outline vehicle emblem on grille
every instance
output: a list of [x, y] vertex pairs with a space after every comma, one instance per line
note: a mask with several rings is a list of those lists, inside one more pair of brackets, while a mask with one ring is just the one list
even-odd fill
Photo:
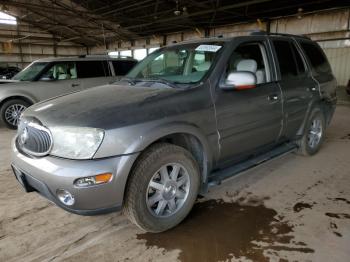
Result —
[[25, 128], [20, 136], [19, 141], [21, 145], [23, 145], [27, 142], [28, 138], [28, 132], [27, 128]]

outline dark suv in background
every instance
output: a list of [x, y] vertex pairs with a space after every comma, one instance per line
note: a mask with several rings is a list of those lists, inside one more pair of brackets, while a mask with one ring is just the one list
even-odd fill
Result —
[[50, 58], [41, 59], [34, 62], [17, 74], [10, 80], [0, 80], [4, 83], [0, 85], [0, 118], [8, 127], [13, 129], [17, 128], [19, 118], [22, 112], [29, 106], [39, 101], [65, 94], [78, 91], [100, 85], [111, 83], [116, 81], [129, 72], [138, 61], [132, 58], [115, 58], [108, 56], [89, 55], [89, 56]]
[[13, 169], [17, 179], [27, 191], [37, 191], [62, 208], [73, 213], [88, 215], [123, 209], [129, 218], [142, 229], [151, 232], [160, 232], [175, 226], [183, 220], [190, 211], [199, 193], [204, 194], [210, 185], [214, 185], [231, 176], [294, 149], [305, 155], [314, 155], [320, 148], [336, 106], [336, 82], [323, 51], [316, 43], [305, 37], [285, 35], [269, 35], [261, 32], [253, 35], [226, 39], [222, 38], [204, 39], [167, 46], [152, 53], [132, 69], [127, 76], [118, 83], [94, 88], [36, 104], [24, 112], [13, 147]]

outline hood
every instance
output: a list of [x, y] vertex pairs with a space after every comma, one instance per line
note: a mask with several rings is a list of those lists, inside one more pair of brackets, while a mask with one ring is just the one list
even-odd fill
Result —
[[158, 110], [161, 108], [167, 108], [168, 98], [180, 92], [177, 88], [160, 88], [131, 86], [113, 85], [106, 85], [93, 88], [48, 100], [34, 105], [27, 109], [24, 114], [25, 117], [35, 117], [41, 121], [45, 126], [81, 126], [108, 129], [129, 125], [164, 117], [168, 114], [167, 110]]

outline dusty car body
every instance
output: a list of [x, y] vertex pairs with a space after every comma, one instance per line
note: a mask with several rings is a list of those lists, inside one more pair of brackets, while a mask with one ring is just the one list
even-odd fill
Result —
[[41, 59], [34, 62], [17, 74], [10, 80], [2, 80], [0, 87], [0, 119], [10, 128], [16, 128], [21, 113], [29, 106], [37, 102], [50, 98], [68, 93], [80, 91], [91, 87], [110, 83], [119, 79], [127, 73], [138, 61], [132, 58], [113, 58], [109, 56], [98, 56], [94, 55], [92, 56], [49, 58]]
[[[37, 191], [62, 208], [73, 213], [88, 215], [123, 209], [133, 222], [146, 231], [157, 232], [166, 230], [178, 224], [189, 212], [198, 194], [207, 192], [208, 186], [219, 183], [224, 179], [283, 153], [297, 149], [307, 156], [318, 152], [324, 137], [325, 130], [331, 120], [336, 104], [335, 80], [327, 61], [317, 44], [306, 38], [297, 36], [258, 34], [227, 39], [217, 38], [199, 40], [165, 47], [153, 53], [134, 68], [125, 79], [116, 84], [103, 86], [36, 104], [25, 111], [13, 144], [13, 169], [17, 178], [27, 191]], [[81, 150], [79, 145], [86, 143], [78, 137], [87, 135], [95, 142]], [[317, 65], [307, 48], [323, 56], [322, 64]], [[71, 141], [64, 140], [64, 136], [71, 137]]]

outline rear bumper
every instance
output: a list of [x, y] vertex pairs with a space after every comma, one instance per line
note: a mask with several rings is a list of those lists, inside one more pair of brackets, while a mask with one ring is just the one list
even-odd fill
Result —
[[[65, 210], [76, 214], [85, 215], [93, 215], [111, 212], [120, 210], [122, 206], [125, 187], [128, 175], [132, 165], [138, 154], [95, 160], [72, 160], [53, 157], [48, 156], [40, 158], [32, 158], [19, 153], [13, 143], [12, 154], [12, 165], [15, 173], [20, 174], [23, 179], [24, 188], [27, 192], [36, 191], [49, 200]], [[73, 182], [78, 178], [101, 174], [104, 173], [112, 173], [113, 177], [111, 181], [105, 184], [98, 185], [87, 187], [76, 187]], [[71, 206], [67, 206], [57, 199], [56, 193], [58, 189], [63, 189], [68, 191], [75, 197], [75, 203]]]

